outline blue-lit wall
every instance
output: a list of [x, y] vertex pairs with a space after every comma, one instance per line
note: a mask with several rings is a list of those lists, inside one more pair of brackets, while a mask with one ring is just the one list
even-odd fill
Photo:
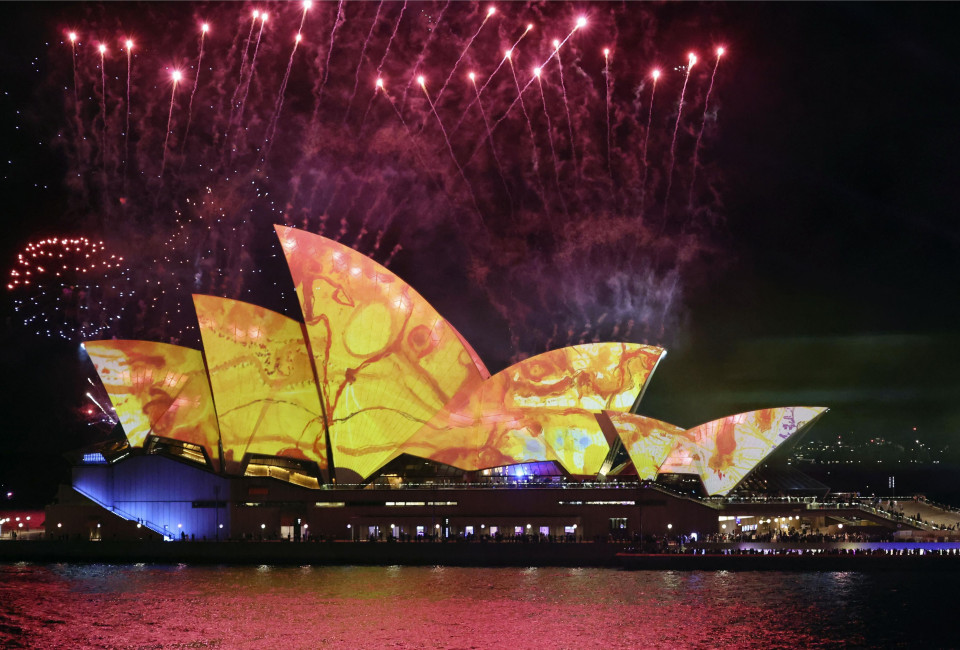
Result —
[[230, 509], [226, 507], [215, 507], [216, 501], [226, 503], [230, 497], [228, 480], [201, 468], [160, 456], [151, 455], [129, 457], [114, 465], [80, 465], [73, 469], [73, 485], [76, 490], [124, 518], [142, 522], [155, 531], [178, 540], [183, 533], [187, 538], [204, 539], [224, 538], [230, 531]]

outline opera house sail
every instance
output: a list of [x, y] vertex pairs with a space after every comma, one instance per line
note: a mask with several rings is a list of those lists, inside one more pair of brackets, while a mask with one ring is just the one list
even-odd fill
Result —
[[[680, 474], [698, 482], [703, 496], [727, 496], [780, 446], [795, 439], [827, 410], [823, 407], [787, 406], [740, 413], [688, 428], [643, 416], [640, 398], [665, 353], [661, 347], [622, 342], [596, 342], [555, 349], [527, 358], [492, 375], [469, 343], [419, 293], [390, 270], [340, 243], [295, 228], [275, 227], [298, 296], [301, 313], [292, 318], [249, 303], [210, 295], [193, 295], [203, 350], [155, 342], [120, 340], [90, 341], [84, 345], [112, 402], [133, 460], [150, 455], [173, 458], [186, 468], [169, 471], [205, 473], [204, 498], [183, 498], [192, 516], [204, 526], [220, 526], [221, 493], [230, 490], [231, 477], [271, 478], [313, 491], [351, 486], [371, 487], [389, 468], [413, 461], [466, 483], [479, 477], [537, 474], [577, 484], [623, 479], [646, 485]], [[113, 494], [113, 479], [77, 490], [86, 495]], [[255, 509], [268, 488], [249, 488], [245, 505]], [[140, 466], [122, 481], [144, 481], [153, 469]], [[456, 504], [449, 500], [401, 502], [414, 505]], [[344, 505], [335, 499], [317, 500], [315, 507]], [[167, 537], [170, 523], [160, 526], [141, 520]], [[154, 512], [141, 504], [141, 513]]]

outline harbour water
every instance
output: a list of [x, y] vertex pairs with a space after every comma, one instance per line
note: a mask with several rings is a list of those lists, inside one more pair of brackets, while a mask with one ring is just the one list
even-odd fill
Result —
[[955, 617], [958, 573], [834, 572], [627, 571], [612, 569], [530, 568], [206, 566], [0, 563], [0, 647], [49, 648], [362, 648], [647, 648], [726, 647], [749, 648], [794, 647], [958, 647], [960, 636]]

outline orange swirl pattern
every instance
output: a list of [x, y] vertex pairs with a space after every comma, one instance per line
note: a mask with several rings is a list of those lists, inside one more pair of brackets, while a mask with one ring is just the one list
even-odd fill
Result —
[[622, 412], [604, 410], [596, 416], [602, 428], [606, 431], [614, 431], [620, 438], [641, 480], [654, 480], [685, 430], [678, 426], [643, 416]]
[[465, 344], [459, 334], [417, 292], [390, 271], [356, 251], [321, 236], [281, 226], [275, 226], [298, 294], [319, 379], [339, 481], [350, 478], [346, 469], [364, 479], [401, 453], [401, 446], [458, 392], [472, 389], [490, 375], [474, 351]]
[[780, 444], [812, 423], [828, 409], [820, 407], [783, 407], [733, 415], [688, 430], [628, 412], [666, 352], [658, 347], [625, 343], [594, 343], [553, 350], [524, 360], [491, 376], [474, 350], [416, 291], [387, 269], [339, 243], [303, 231], [276, 226], [299, 298], [305, 324], [248, 303], [208, 296], [193, 296], [210, 373], [200, 352], [172, 345], [137, 341], [99, 341], [86, 344], [132, 446], [142, 446], [149, 433], [202, 445], [217, 467], [217, 442], [222, 440], [228, 472], [237, 473], [245, 453], [311, 460], [324, 470], [335, 469], [341, 482], [368, 478], [393, 459], [404, 453], [471, 471], [530, 462], [557, 462], [569, 475], [596, 476], [619, 436], [641, 480], [667, 473], [696, 473], [710, 495], [726, 495]]
[[130, 445], [141, 448], [149, 434], [203, 446], [215, 469], [219, 469], [218, 454], [218, 426], [202, 354], [196, 350], [163, 343], [127, 340], [86, 341], [85, 347], [111, 400]]
[[676, 473], [699, 475], [709, 495], [726, 495], [780, 444], [815, 422], [827, 409], [823, 407], [782, 407], [737, 414], [703, 424], [688, 430], [638, 415], [623, 413], [604, 413], [597, 418], [603, 423], [605, 417], [624, 443], [641, 479], [651, 479], [655, 474]]
[[213, 391], [226, 464], [229, 470], [238, 472], [240, 463], [246, 453], [288, 457], [316, 462], [322, 470], [327, 469], [327, 450], [320, 402], [302, 326], [299, 322], [264, 308], [239, 301], [203, 295], [193, 295]]
[[821, 407], [782, 407], [766, 409], [734, 415], [700, 425], [686, 432], [695, 447], [700, 465], [700, 476], [709, 495], [726, 495], [780, 444], [811, 424], [828, 409]]
[[553, 350], [522, 361], [500, 372], [478, 386], [462, 390], [404, 446], [404, 452], [469, 470], [536, 461], [557, 461], [571, 474], [583, 475], [596, 474], [609, 450], [609, 445], [594, 415], [593, 410], [630, 408], [664, 353], [661, 348], [627, 343], [595, 343]]

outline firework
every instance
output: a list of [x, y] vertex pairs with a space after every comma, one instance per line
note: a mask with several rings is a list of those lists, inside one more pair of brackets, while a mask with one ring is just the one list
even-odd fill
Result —
[[[514, 80], [518, 90], [517, 97], [507, 108], [502, 117], [493, 124], [490, 130], [495, 130], [503, 122], [508, 118], [511, 111], [518, 103], [523, 104], [522, 99], [523, 94], [533, 82], [533, 77], [520, 89], [514, 72]], [[550, 54], [547, 59], [538, 66], [542, 69], [553, 57], [558, 55], [561, 47], [580, 29], [587, 24], [586, 18], [582, 16], [578, 18], [574, 27], [571, 31]], [[507, 58], [512, 68], [512, 50], [507, 50]], [[469, 162], [476, 154], [478, 149], [476, 147], [467, 162]]]
[[298, 31], [294, 39], [294, 43], [278, 93], [276, 103], [273, 114], [267, 127], [263, 150], [263, 160], [266, 160], [269, 155], [271, 147], [271, 143], [276, 130], [280, 114], [283, 107], [283, 103], [295, 55], [298, 47], [302, 39], [302, 34]]
[[172, 83], [170, 105], [168, 114], [166, 131], [162, 151], [162, 160], [159, 178], [163, 179], [166, 164], [168, 144], [172, 121], [175, 96], [177, 87], [182, 78], [182, 73], [178, 70], [174, 70], [171, 75]]
[[[403, 4], [391, 35], [377, 68], [377, 76], [378, 80], [382, 79], [382, 70], [390, 51], [390, 49], [396, 37], [405, 12], [407, 8], [407, 1], [405, 0]], [[372, 101], [377, 96], [374, 94], [370, 101], [364, 114], [364, 119], [360, 125], [360, 129], [362, 130], [367, 115], [372, 105]], [[316, 119], [316, 112], [313, 118]]]
[[351, 109], [359, 87], [360, 77], [360, 72], [370, 40], [374, 31], [378, 24], [384, 0], [380, 0], [369, 31], [363, 43], [357, 65], [355, 75], [354, 87], [349, 100], [346, 111], [344, 113], [343, 124], [346, 124]]
[[[434, 41], [440, 25], [443, 21], [443, 17], [453, 0], [447, 0], [443, 7], [440, 11], [435, 23], [433, 29], [429, 30], [429, 35], [420, 51], [417, 60], [412, 69], [413, 74], [419, 74], [424, 59], [429, 48]], [[408, 92], [414, 81], [414, 77], [411, 75], [402, 95], [400, 105], [404, 107], [406, 106]]]
[[17, 256], [16, 262], [8, 274], [7, 290], [13, 295], [14, 310], [24, 326], [41, 335], [73, 341], [115, 333], [120, 326], [123, 313], [134, 292], [127, 289], [128, 279], [123, 257], [109, 253], [103, 241], [94, 241], [85, 237], [51, 237], [28, 244]]
[[563, 195], [563, 190], [560, 183], [559, 168], [560, 167], [554, 144], [552, 124], [546, 101], [541, 78], [541, 68], [534, 68], [534, 74], [538, 83], [543, 111], [547, 122], [547, 131], [553, 163], [556, 186], [562, 205], [564, 213], [569, 213]]
[[612, 177], [611, 147], [610, 105], [611, 106], [610, 96], [612, 92], [612, 80], [609, 67], [609, 61], [610, 49], [606, 47], [603, 51], [605, 64], [604, 66], [605, 88], [605, 104], [606, 126], [606, 141], [607, 163], [608, 172]]
[[104, 185], [106, 185], [106, 176], [107, 172], [106, 167], [107, 119], [107, 106], [105, 60], [106, 46], [100, 43], [98, 50], [100, 57], [101, 85], [101, 122], [102, 126], [101, 137], [101, 162], [104, 179]]
[[479, 108], [491, 149], [492, 154], [496, 163], [501, 182], [507, 195], [512, 214], [513, 210], [513, 199], [504, 175], [503, 166], [497, 153], [489, 125], [489, 121], [483, 108], [483, 104], [479, 96], [479, 90], [476, 84], [476, 74], [472, 72], [467, 75], [477, 95], [476, 102]]
[[76, 50], [77, 34], [72, 31], [67, 34], [71, 45], [71, 61], [73, 72], [73, 84], [74, 106], [77, 111], [79, 111], [78, 81], [77, 70], [77, 55]]
[[384, 53], [377, 68], [377, 74], [379, 78], [382, 74], [384, 65], [390, 52], [390, 49], [396, 37], [405, 12], [407, 8], [407, 0], [404, 0], [403, 4], [393, 30], [385, 48]]
[[[530, 32], [533, 28], [533, 24], [531, 22], [506, 52], [493, 72], [488, 77], [483, 85], [476, 94], [477, 96], [474, 101], [479, 101], [481, 96], [486, 88], [497, 74], [504, 64], [509, 58], [508, 54], [515, 50], [526, 34]], [[450, 133], [455, 133], [459, 128], [467, 112], [473, 106], [473, 101], [467, 107], [462, 117], [455, 125]]]
[[650, 132], [652, 123], [654, 101], [656, 92], [656, 85], [661, 73], [659, 69], [655, 69], [651, 72], [652, 84], [652, 88], [649, 102], [648, 115], [643, 138], [642, 151], [642, 155], [643, 177], [641, 185], [641, 191], [640, 214], [642, 217], [645, 213], [646, 191], [649, 174], [649, 167], [647, 154], [648, 150]]
[[522, 97], [524, 89], [521, 89], [513, 62], [513, 52], [509, 50], [505, 53], [509, 63], [517, 94], [517, 100], [519, 101], [528, 129], [531, 145], [533, 169], [540, 199], [543, 205], [545, 210], [548, 210], [548, 203], [546, 198], [546, 194], [540, 174], [540, 160], [533, 126]]
[[237, 126], [242, 126], [245, 109], [255, 69], [256, 62], [259, 51], [263, 33], [266, 24], [270, 15], [266, 12], [260, 13], [260, 26], [255, 43], [248, 70], [247, 76], [242, 95], [237, 111]]
[[[128, 77], [105, 75], [106, 51], [82, 47], [81, 33], [122, 42], [127, 34], [119, 17], [115, 33], [92, 21], [79, 25], [52, 68], [74, 127], [64, 145], [72, 201], [67, 217], [100, 229], [122, 245], [140, 290], [125, 319], [133, 336], [198, 344], [189, 293], [207, 293], [251, 301], [296, 317], [299, 309], [270, 230], [274, 223], [294, 224], [351, 244], [429, 290], [434, 277], [410, 262], [434, 251], [445, 269], [458, 268], [512, 333], [516, 355], [536, 353], [542, 345], [598, 338], [657, 339], [681, 314], [685, 275], [708, 244], [674, 229], [658, 234], [636, 216], [680, 207], [667, 188], [673, 182], [692, 185], [706, 170], [691, 166], [678, 129], [695, 132], [692, 106], [679, 105], [678, 114], [653, 109], [658, 82], [654, 81], [645, 115], [613, 88], [645, 88], [650, 63], [643, 56], [676, 40], [630, 19], [633, 12], [656, 11], [627, 3], [586, 19], [567, 3], [503, 4], [495, 11], [441, 0], [431, 3], [338, 3], [318, 12], [308, 4], [278, 4], [269, 16], [247, 5], [217, 4], [206, 17], [230, 38], [212, 38], [180, 4], [149, 5], [144, 11], [153, 22], [175, 28], [138, 34], [136, 48], [127, 48]], [[613, 34], [637, 42], [629, 56], [597, 56], [585, 51]], [[184, 62], [172, 58], [185, 51], [195, 72], [187, 102], [175, 99], [184, 82], [164, 76]], [[718, 208], [707, 195], [697, 211], [683, 211], [688, 220]], [[692, 96], [698, 80], [685, 71], [681, 95]], [[707, 90], [703, 111], [714, 111], [720, 87]], [[541, 167], [550, 159], [555, 172], [552, 186]], [[110, 126], [120, 117], [130, 121], [124, 131]], [[400, 93], [423, 77], [418, 93]], [[472, 314], [453, 315], [471, 328]], [[440, 92], [429, 92], [428, 78], [436, 79]], [[574, 36], [589, 28], [589, 39]]]
[[244, 41], [244, 48], [242, 57], [240, 61], [239, 76], [231, 101], [231, 118], [230, 122], [232, 123], [233, 112], [237, 105], [241, 91], [243, 87], [244, 74], [250, 47], [253, 41], [253, 33], [256, 23], [260, 16], [259, 10], [254, 10], [251, 15], [251, 21], [249, 30], [246, 38]]
[[[199, 51], [197, 60], [195, 77], [188, 104], [187, 117], [187, 121], [183, 138], [183, 147], [185, 148], [188, 139], [193, 113], [193, 104], [199, 83], [200, 78], [200, 74], [203, 57], [205, 38], [210, 28], [208, 23], [204, 22], [200, 28]], [[183, 155], [183, 150], [180, 154]]]
[[451, 79], [456, 72], [465, 55], [489, 19], [494, 15], [496, 11], [494, 7], [490, 7], [487, 12], [481, 24], [469, 40], [451, 69], [440, 90], [437, 95], [436, 102], [439, 102]]
[[307, 13], [312, 7], [312, 0], [304, 0], [302, 4], [303, 12], [301, 18], [300, 24], [297, 31], [298, 34], [302, 32], [306, 19]]
[[664, 204], [664, 220], [666, 216], [672, 183], [676, 157], [676, 143], [683, 112], [684, 98], [691, 71], [697, 60], [696, 54], [690, 53], [688, 56], [688, 63], [685, 70], [684, 81], [681, 91], [678, 106], [677, 118], [674, 129], [670, 149], [670, 159], [667, 184], [665, 193]]
[[725, 54], [725, 48], [719, 47], [716, 51], [717, 56], [715, 64], [710, 80], [709, 85], [704, 102], [704, 109], [703, 116], [693, 152], [693, 157], [691, 171], [691, 178], [688, 199], [688, 209], [693, 209], [694, 194], [698, 161], [698, 156], [706, 124], [709, 101], [713, 90], [716, 74], [721, 57]]
[[123, 164], [124, 195], [126, 194], [127, 160], [129, 153], [130, 110], [131, 88], [132, 66], [132, 52], [134, 44], [132, 40], [128, 38], [125, 41], [125, 46], [127, 62], [126, 95], [124, 139]]
[[435, 117], [446, 144], [451, 157], [472, 198], [477, 214], [482, 222], [483, 216], [481, 212], [471, 185], [457, 159], [439, 114], [437, 113], [435, 104], [431, 99], [425, 83], [425, 79], [422, 75], [418, 77], [418, 83], [421, 87]]
[[319, 90], [317, 92], [317, 106], [319, 107], [323, 92], [329, 77], [330, 64], [336, 37], [337, 31], [345, 20], [343, 12], [343, 0], [339, 0], [337, 8], [336, 18], [332, 27], [329, 40], [329, 47], [323, 69], [323, 78], [320, 84]]
[[556, 52], [557, 56], [559, 76], [566, 118], [568, 127], [571, 151], [571, 156], [574, 169], [578, 169], [575, 139], [573, 128], [573, 120], [571, 117], [564, 78], [562, 61], [559, 49], [561, 42], [557, 39], [552, 40], [552, 47]]

